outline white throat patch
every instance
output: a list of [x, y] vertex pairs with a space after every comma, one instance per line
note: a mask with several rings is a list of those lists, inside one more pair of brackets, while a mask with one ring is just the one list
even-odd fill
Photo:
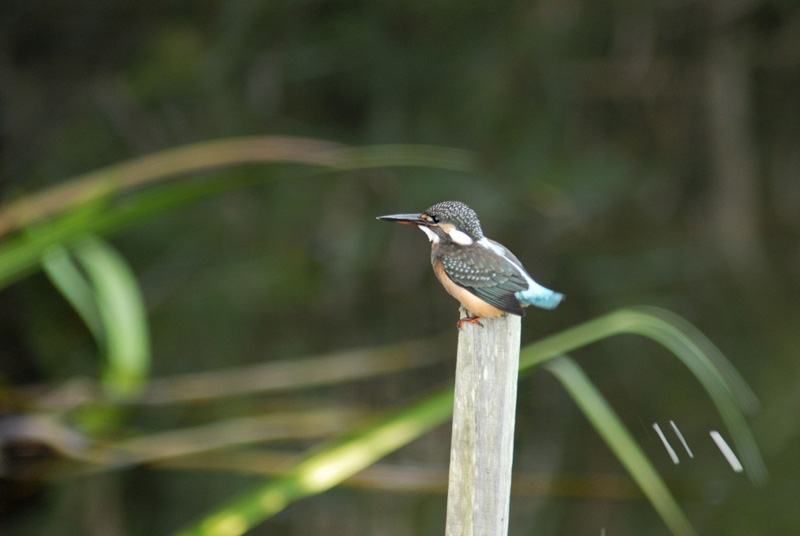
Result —
[[459, 245], [463, 246], [467, 246], [472, 245], [473, 241], [471, 237], [462, 231], [454, 228], [450, 230], [449, 229], [448, 233], [453, 242]]
[[439, 242], [439, 236], [437, 235], [431, 230], [426, 226], [423, 225], [419, 225], [418, 228], [424, 232], [428, 237], [430, 241], [430, 242], [435, 243], [434, 244]]

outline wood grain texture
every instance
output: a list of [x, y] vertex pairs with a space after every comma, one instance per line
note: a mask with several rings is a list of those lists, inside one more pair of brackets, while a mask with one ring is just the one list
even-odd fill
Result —
[[520, 340], [521, 318], [512, 314], [495, 318], [481, 319], [483, 327], [466, 323], [459, 334], [449, 480], [446, 536], [498, 536], [507, 534], [508, 524]]

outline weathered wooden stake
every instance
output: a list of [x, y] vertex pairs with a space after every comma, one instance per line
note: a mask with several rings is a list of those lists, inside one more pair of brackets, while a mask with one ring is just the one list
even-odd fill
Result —
[[508, 523], [520, 341], [521, 320], [519, 316], [510, 315], [480, 320], [482, 327], [466, 323], [460, 331], [457, 358], [446, 527], [446, 536], [505, 536], [508, 531]]

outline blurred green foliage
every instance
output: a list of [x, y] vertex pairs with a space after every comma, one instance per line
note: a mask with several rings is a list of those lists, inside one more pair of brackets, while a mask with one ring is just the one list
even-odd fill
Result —
[[[366, 169], [313, 175], [305, 165], [253, 166], [203, 173], [197, 190], [233, 183], [252, 185], [153, 214], [111, 240], [140, 283], [150, 322], [154, 377], [235, 367], [441, 333], [451, 333], [458, 309], [431, 275], [424, 236], [375, 224], [376, 214], [423, 209], [443, 199], [460, 199], [478, 210], [487, 234], [509, 246], [538, 280], [569, 295], [556, 313], [528, 313], [522, 335], [526, 343], [624, 305], [643, 302], [680, 312], [719, 345], [761, 397], [762, 413], [751, 423], [773, 478], [761, 488], [732, 473], [708, 439], [707, 430], [722, 428], [706, 395], [660, 351], [634, 340], [612, 340], [574, 355], [668, 479], [700, 534], [787, 534], [800, 526], [796, 503], [800, 479], [797, 371], [800, 201], [797, 154], [800, 68], [800, 11], [793, 2], [619, 2], [333, 3], [324, 1], [22, 2], [11, 0], [0, 6], [0, 209], [32, 192], [119, 162], [194, 142], [250, 135], [300, 135], [360, 146], [390, 143], [434, 144], [473, 151], [480, 165], [474, 174], [419, 168]], [[646, 502], [590, 494], [592, 478], [623, 470], [552, 379], [536, 373], [520, 386], [515, 463], [520, 473], [584, 476], [571, 495], [525, 497], [513, 503], [512, 534], [667, 533]], [[49, 485], [0, 486], [3, 534], [166, 533], [251, 484], [252, 478], [136, 470]], [[96, 375], [101, 361], [92, 335], [45, 277], [27, 271], [0, 294], [0, 375], [9, 388]], [[283, 512], [263, 527], [264, 534], [409, 534], [442, 532], [444, 505], [439, 494], [337, 489]], [[394, 376], [284, 396], [277, 405], [291, 407], [307, 402], [385, 408], [452, 376], [452, 362]], [[119, 432], [156, 432], [253, 408], [261, 402], [233, 400], [223, 404], [138, 412], [119, 421]], [[648, 424], [677, 421], [696, 449], [696, 459], [672, 467]], [[393, 460], [445, 464], [449, 435], [442, 430], [399, 452]], [[7, 399], [3, 411], [31, 410], [24, 400]], [[145, 192], [132, 191], [110, 203], [134, 203]], [[180, 186], [162, 184], [165, 205]]]

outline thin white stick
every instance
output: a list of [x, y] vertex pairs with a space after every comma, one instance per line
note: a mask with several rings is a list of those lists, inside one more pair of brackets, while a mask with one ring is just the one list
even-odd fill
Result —
[[674, 464], [678, 464], [679, 460], [674, 450], [671, 446], [657, 423], [653, 423], [653, 427], [664, 445], [668, 453]]
[[675, 433], [678, 437], [690, 458], [694, 457], [692, 452], [687, 443], [684, 437], [678, 428], [674, 421], [670, 420], [669, 422]]
[[743, 467], [737, 457], [727, 443], [717, 431], [709, 431], [710, 435], [734, 471], [738, 473], [743, 471]]

